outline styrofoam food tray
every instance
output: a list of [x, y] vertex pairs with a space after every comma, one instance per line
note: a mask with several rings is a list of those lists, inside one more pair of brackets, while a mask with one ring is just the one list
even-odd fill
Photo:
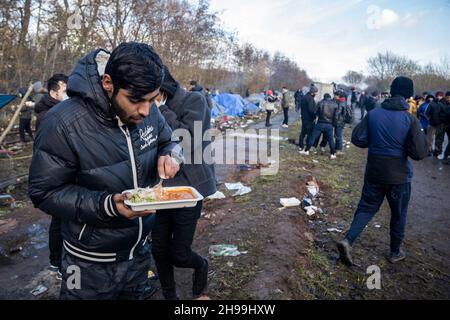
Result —
[[[195, 188], [186, 186], [178, 187], [168, 187], [163, 190], [185, 189], [189, 189], [191, 191], [195, 198], [193, 199], [178, 200], [168, 201], [150, 202], [146, 202], [134, 203], [128, 200], [124, 201], [125, 205], [129, 206], [132, 210], [137, 212], [141, 211], [152, 210], [159, 210], [180, 208], [193, 207], [197, 206], [197, 202], [203, 200], [203, 197]], [[134, 189], [122, 191], [126, 194], [127, 192], [131, 193], [135, 190]]]

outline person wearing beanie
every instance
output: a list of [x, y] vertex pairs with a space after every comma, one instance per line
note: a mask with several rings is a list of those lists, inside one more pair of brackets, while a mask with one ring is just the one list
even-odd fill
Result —
[[205, 96], [209, 110], [211, 111], [213, 107], [213, 105], [210, 93], [203, 88], [196, 80], [191, 80], [189, 84], [190, 84], [189, 91], [194, 92], [199, 92], [203, 94]]
[[411, 194], [411, 184], [413, 169], [408, 157], [418, 161], [427, 157], [427, 148], [426, 137], [417, 118], [408, 113], [409, 106], [405, 100], [413, 95], [414, 89], [412, 80], [404, 77], [398, 77], [393, 82], [391, 86], [392, 97], [385, 100], [380, 107], [373, 110], [354, 128], [352, 135], [352, 143], [361, 148], [368, 148], [368, 155], [362, 195], [350, 228], [343, 239], [336, 244], [342, 262], [347, 265], [353, 265], [351, 252], [352, 246], [355, 241], [380, 208], [385, 198], [387, 198], [391, 211], [390, 236], [390, 254], [386, 257], [390, 263], [397, 263], [407, 256], [401, 248], [404, 236], [408, 206]]
[[[429, 125], [427, 133], [427, 137], [429, 153], [430, 156], [438, 157], [442, 152], [445, 134], [445, 125], [442, 123], [440, 115], [444, 107], [443, 100], [444, 96], [444, 92], [438, 91], [435, 95], [435, 101], [431, 102], [427, 110], [426, 116], [428, 117], [429, 121]], [[432, 148], [434, 144], [434, 149]]]
[[318, 91], [317, 87], [313, 84], [311, 84], [310, 88], [308, 93], [304, 95], [301, 101], [301, 116], [302, 122], [301, 131], [299, 137], [299, 151], [301, 152], [305, 147], [305, 137], [306, 139], [306, 144], [310, 138], [314, 128], [314, 124], [316, 117], [317, 108], [316, 103], [314, 99]]
[[[203, 141], [203, 135], [210, 127], [211, 114], [204, 96], [201, 92], [188, 92], [181, 87], [171, 74], [168, 68], [164, 66], [164, 80], [161, 86], [161, 93], [156, 104], [169, 125], [174, 132], [180, 129], [188, 130], [191, 140], [182, 142], [186, 161], [179, 174], [173, 179], [164, 181], [163, 187], [184, 186], [191, 186], [198, 190], [204, 198], [216, 193], [216, 183], [214, 165], [205, 163], [203, 155], [205, 149], [209, 147], [210, 142]], [[164, 298], [170, 300], [177, 299], [176, 284], [174, 276], [174, 267], [194, 269], [192, 292], [194, 299], [202, 296], [206, 290], [208, 274], [208, 261], [195, 252], [191, 248], [197, 222], [200, 217], [203, 202], [199, 201], [195, 207], [157, 211], [155, 225], [152, 231], [152, 250], [160, 281]], [[201, 144], [197, 144], [196, 134], [201, 134], [200, 138]], [[197, 131], [197, 125], [201, 125], [201, 131]], [[200, 163], [196, 162], [199, 155]]]

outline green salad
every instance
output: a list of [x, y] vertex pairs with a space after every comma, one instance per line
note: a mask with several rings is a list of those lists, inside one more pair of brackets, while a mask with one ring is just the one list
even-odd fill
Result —
[[130, 200], [132, 203], [153, 202], [156, 200], [155, 196], [153, 191], [151, 191], [148, 189], [138, 189], [137, 191], [133, 192]]

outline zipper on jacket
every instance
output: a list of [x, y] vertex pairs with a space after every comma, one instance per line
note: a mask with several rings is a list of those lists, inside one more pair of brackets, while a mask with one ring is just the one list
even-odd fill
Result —
[[84, 224], [84, 225], [79, 235], [78, 240], [80, 241], [87, 225], [88, 224]]
[[[130, 156], [132, 171], [133, 180], [133, 184], [135, 189], [138, 188], [137, 172], [135, 159], [132, 142], [130, 133], [128, 128], [127, 126], [125, 131], [122, 127], [120, 127], [121, 129], [124, 133], [126, 137]], [[141, 241], [143, 228], [142, 217], [139, 217], [139, 232], [137, 241], [130, 251], [129, 260], [133, 259], [133, 254], [135, 249], [139, 243]]]

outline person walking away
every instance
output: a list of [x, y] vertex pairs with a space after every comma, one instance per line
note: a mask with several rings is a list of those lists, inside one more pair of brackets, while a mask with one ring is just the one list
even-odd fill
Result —
[[36, 120], [36, 131], [37, 131], [42, 120], [47, 112], [54, 106], [67, 98], [67, 93], [66, 95], [68, 77], [63, 74], [54, 74], [47, 82], [47, 86], [48, 94], [46, 94], [37, 102], [35, 106]]
[[[63, 251], [61, 266], [63, 277], [60, 299], [81, 300], [144, 299], [148, 293], [148, 273], [151, 261], [151, 250], [148, 238], [155, 211], [132, 211], [124, 202], [131, 199], [131, 194], [122, 191], [156, 185], [161, 179], [171, 179], [178, 173], [183, 158], [179, 146], [171, 140], [172, 131], [154, 103], [159, 94], [164, 75], [163, 64], [153, 48], [146, 44], [131, 42], [120, 44], [111, 54], [103, 49], [94, 50], [79, 61], [69, 77], [67, 91], [70, 98], [50, 109], [41, 123], [35, 142], [29, 177], [29, 195], [34, 205], [41, 210], [62, 220]], [[80, 281], [70, 281], [75, 274]]]
[[303, 97], [303, 91], [300, 89], [299, 89], [295, 92], [294, 96], [295, 102], [295, 108], [296, 112], [300, 112], [301, 108], [301, 101]]
[[283, 110], [284, 118], [282, 125], [283, 128], [288, 128], [289, 114], [289, 92], [287, 88], [283, 86], [282, 90], [282, 94], [281, 105]]
[[364, 117], [365, 115], [365, 106], [366, 98], [365, 91], [362, 91], [360, 95], [358, 104], [361, 112], [361, 116], [360, 119], [361, 121]]
[[266, 112], [266, 127], [270, 127], [272, 126], [270, 122], [271, 115], [275, 109], [275, 103], [277, 100], [277, 98], [273, 95], [273, 91], [268, 89], [267, 94], [265, 106]]
[[306, 145], [309, 140], [313, 131], [314, 127], [314, 123], [316, 118], [316, 111], [317, 113], [316, 104], [314, 98], [318, 91], [317, 86], [311, 85], [309, 92], [305, 94], [301, 101], [301, 114], [302, 122], [301, 131], [299, 137], [299, 151], [303, 151], [305, 147], [305, 137], [306, 139]]
[[338, 106], [329, 94], [325, 94], [325, 98], [318, 103], [317, 108], [317, 112], [318, 122], [315, 126], [312, 134], [308, 142], [307, 146], [305, 150], [300, 152], [300, 154], [309, 155], [309, 151], [311, 147], [319, 136], [323, 133], [329, 145], [331, 154], [330, 159], [336, 159], [335, 141], [334, 143], [333, 125], [336, 121]]
[[413, 169], [408, 157], [414, 160], [420, 160], [425, 158], [427, 154], [426, 136], [420, 126], [418, 119], [408, 113], [409, 107], [406, 101], [414, 93], [414, 85], [411, 79], [404, 77], [398, 77], [391, 83], [391, 93], [392, 97], [383, 102], [382, 106], [371, 111], [354, 129], [352, 135], [352, 143], [361, 148], [369, 148], [362, 195], [350, 228], [343, 239], [336, 244], [342, 262], [349, 266], [353, 265], [351, 250], [353, 244], [369, 222], [376, 215], [386, 196], [391, 210], [390, 233], [390, 252], [387, 257], [389, 262], [395, 263], [405, 259], [406, 255], [401, 247], [404, 236], [408, 206], [411, 193], [411, 182]]
[[[201, 134], [201, 138], [210, 128], [211, 117], [205, 97], [200, 92], [186, 92], [172, 76], [166, 65], [164, 71], [165, 76], [161, 88], [160, 100], [157, 104], [162, 114], [173, 131], [182, 129], [189, 132], [191, 139], [183, 148], [186, 161], [180, 172], [174, 179], [164, 181], [164, 187], [185, 186], [192, 186], [205, 198], [216, 192], [216, 185], [214, 165], [205, 163], [203, 155], [210, 142], [205, 141], [197, 145], [195, 134]], [[155, 225], [152, 231], [152, 250], [160, 281], [164, 298], [169, 300], [178, 299], [174, 274], [174, 267], [194, 269], [193, 277], [192, 294], [194, 299], [201, 297], [207, 288], [208, 276], [208, 260], [202, 257], [191, 249], [192, 244], [198, 220], [201, 215], [203, 201], [198, 201], [196, 206], [192, 208], [173, 209], [157, 211]], [[196, 126], [201, 125], [201, 131], [197, 132]], [[200, 162], [196, 163], [197, 155], [200, 155]]]
[[[429, 153], [433, 155], [434, 157], [438, 157], [442, 152], [442, 148], [444, 140], [444, 126], [440, 118], [440, 114], [443, 107], [442, 102], [443, 102], [444, 92], [440, 91], [436, 93], [436, 99], [432, 102], [430, 104], [427, 110], [426, 115], [429, 120], [429, 125], [427, 135]], [[434, 150], [433, 147], [433, 139], [434, 141]]]

